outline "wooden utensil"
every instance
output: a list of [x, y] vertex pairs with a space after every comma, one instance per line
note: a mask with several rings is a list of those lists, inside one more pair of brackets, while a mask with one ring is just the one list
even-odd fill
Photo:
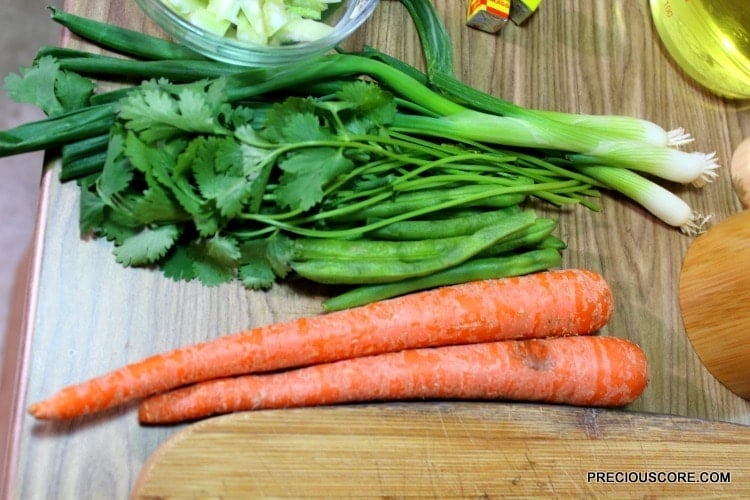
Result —
[[750, 211], [742, 211], [717, 224], [695, 239], [688, 249], [681, 271], [679, 291], [681, 312], [687, 334], [696, 352], [709, 371], [730, 390], [744, 399], [750, 399]]
[[193, 423], [163, 444], [144, 465], [133, 492], [133, 498], [200, 497], [225, 498], [292, 497], [424, 497], [589, 496], [602, 494], [711, 496], [715, 493], [740, 497], [750, 495], [750, 427], [664, 415], [630, 413], [622, 411], [525, 404], [436, 402], [355, 405], [237, 413]]

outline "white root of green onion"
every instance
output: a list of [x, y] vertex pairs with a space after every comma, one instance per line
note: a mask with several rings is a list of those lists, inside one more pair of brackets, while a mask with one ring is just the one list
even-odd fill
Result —
[[393, 124], [394, 128], [430, 134], [439, 137], [461, 137], [465, 139], [506, 146], [547, 148], [573, 152], [571, 156], [576, 164], [595, 165], [608, 165], [640, 171], [669, 181], [700, 186], [710, 182], [716, 177], [717, 161], [714, 153], [688, 152], [664, 146], [658, 146], [640, 141], [602, 139], [602, 135], [593, 133], [589, 127], [578, 127], [535, 115], [512, 117], [497, 116], [471, 110], [467, 110], [438, 118], [416, 116], [398, 115]]
[[586, 155], [601, 159], [603, 163], [611, 166], [624, 167], [653, 175], [669, 181], [701, 187], [713, 181], [717, 176], [718, 165], [715, 153], [686, 152], [666, 147], [655, 147], [632, 142], [610, 142], [600, 144]]
[[541, 116], [570, 125], [582, 127], [588, 127], [596, 131], [606, 130], [607, 134], [620, 139], [641, 142], [660, 147], [676, 147], [685, 145], [693, 142], [694, 138], [682, 128], [678, 128], [668, 131], [651, 121], [628, 116], [616, 115], [598, 115], [567, 113], [551, 111], [527, 111]]
[[588, 165], [576, 167], [584, 174], [623, 194], [639, 204], [652, 214], [670, 226], [677, 227], [685, 234], [691, 236], [702, 233], [710, 220], [710, 216], [705, 216], [693, 211], [687, 203], [669, 190], [631, 170], [616, 167]]

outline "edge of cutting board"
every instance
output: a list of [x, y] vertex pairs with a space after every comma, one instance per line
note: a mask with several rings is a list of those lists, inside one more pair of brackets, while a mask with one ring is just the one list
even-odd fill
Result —
[[[413, 496], [466, 497], [506, 495], [595, 495], [601, 493], [707, 495], [750, 496], [750, 426], [665, 415], [547, 405], [470, 402], [406, 402], [244, 412], [212, 418], [189, 425], [164, 442], [144, 466], [133, 491], [133, 498], [200, 497], [332, 497], [341, 496], [404, 497]], [[731, 482], [698, 484], [687, 480], [707, 471], [731, 475]], [[644, 481], [620, 482], [624, 474], [646, 474]], [[603, 482], [590, 475], [599, 472], [612, 481]]]

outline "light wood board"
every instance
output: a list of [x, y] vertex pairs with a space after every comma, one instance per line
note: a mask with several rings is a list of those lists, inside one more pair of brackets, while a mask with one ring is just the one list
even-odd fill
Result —
[[535, 405], [478, 403], [409, 403], [323, 407], [238, 413], [202, 421], [180, 431], [158, 449], [146, 463], [133, 490], [133, 498], [381, 497], [415, 497], [468, 498], [522, 496], [581, 497], [601, 494], [714, 496], [728, 494], [740, 497], [750, 495], [750, 479], [746, 465], [750, 460], [750, 427], [671, 416], [618, 411]]
[[732, 216], [711, 228], [692, 243], [685, 257], [680, 280], [680, 304], [687, 334], [698, 355], [713, 375], [735, 393], [746, 399], [750, 399], [750, 310], [747, 306], [750, 302], [750, 211], [744, 211]]

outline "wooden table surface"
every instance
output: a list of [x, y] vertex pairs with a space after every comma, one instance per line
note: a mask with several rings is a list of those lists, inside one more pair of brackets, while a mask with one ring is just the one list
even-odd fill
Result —
[[[234, 284], [210, 289], [195, 283], [175, 283], [152, 271], [125, 269], [114, 262], [109, 242], [82, 239], [78, 229], [78, 191], [76, 185], [57, 182], [58, 162], [52, 157], [45, 166], [26, 318], [14, 412], [12, 456], [7, 465], [7, 492], [11, 498], [126, 498], [145, 460], [162, 442], [181, 427], [140, 428], [132, 405], [93, 418], [69, 423], [38, 423], [24, 413], [26, 406], [68, 384], [81, 381], [150, 354], [257, 325], [318, 313], [320, 298], [299, 289], [276, 287], [273, 292], [249, 292]], [[691, 149], [716, 152], [723, 166], [718, 181], [701, 190], [686, 188], [680, 192], [695, 209], [719, 221], [742, 209], [730, 184], [728, 165], [732, 150], [750, 133], [749, 103], [716, 98], [689, 80], [667, 56], [654, 31], [647, 2], [558, 0], [543, 2], [534, 18], [521, 27], [509, 24], [498, 37], [465, 27], [465, 1], [435, 0], [454, 40], [455, 61], [464, 81], [525, 106], [571, 112], [630, 115], [649, 119], [668, 129], [682, 126], [696, 137]], [[599, 214], [580, 207], [559, 212], [559, 235], [570, 244], [564, 255], [564, 267], [586, 267], [602, 273], [613, 287], [617, 311], [602, 333], [633, 339], [645, 349], [651, 365], [651, 383], [643, 395], [629, 410], [670, 414], [750, 424], [750, 403], [730, 393], [703, 367], [686, 337], [678, 305], [679, 270], [691, 239], [660, 223], [635, 205], [613, 195], [605, 195]], [[371, 19], [349, 42], [354, 48], [364, 42], [417, 65], [422, 65], [419, 41], [403, 6], [397, 1], [383, 0]], [[65, 10], [154, 34], [161, 32], [145, 18], [133, 1], [67, 0]], [[63, 33], [62, 44], [80, 47], [80, 42]]]

